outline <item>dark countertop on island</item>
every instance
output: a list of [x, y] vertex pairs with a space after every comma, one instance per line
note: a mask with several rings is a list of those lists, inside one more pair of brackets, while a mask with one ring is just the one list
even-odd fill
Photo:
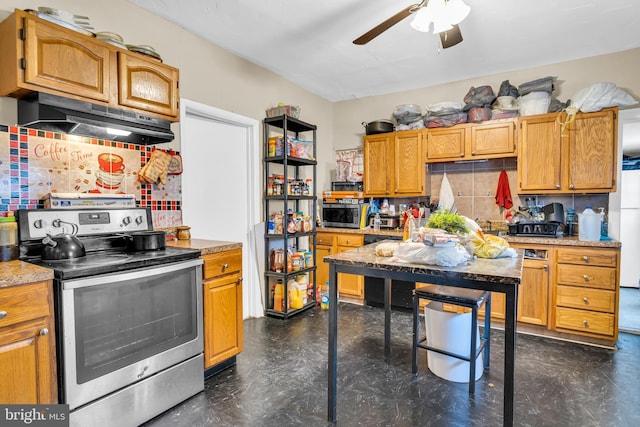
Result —
[[375, 249], [378, 243], [368, 245], [324, 257], [324, 261], [340, 265], [381, 269], [392, 271], [409, 273], [426, 274], [433, 276], [438, 276], [449, 279], [474, 280], [481, 280], [487, 282], [507, 284], [517, 284], [521, 282], [523, 263], [523, 249], [516, 249], [518, 257], [508, 258], [486, 259], [479, 258], [474, 259], [454, 267], [446, 267], [434, 265], [418, 264], [402, 262], [393, 257], [376, 256]]
[[[621, 242], [615, 240], [603, 241], [580, 241], [577, 236], [553, 238], [555, 237], [543, 237], [513, 236], [508, 235], [500, 237], [505, 238], [509, 243], [522, 244], [541, 244], [563, 246], [592, 247], [595, 248], [621, 248]], [[330, 228], [319, 227], [316, 232], [360, 234], [360, 235], [369, 234], [402, 237], [403, 233], [402, 230], [385, 230], [375, 231], [371, 229]]]

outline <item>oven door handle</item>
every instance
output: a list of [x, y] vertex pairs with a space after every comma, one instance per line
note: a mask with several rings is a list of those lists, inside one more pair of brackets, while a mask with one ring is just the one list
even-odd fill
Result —
[[[199, 258], [192, 260], [184, 261], [167, 265], [159, 266], [153, 266], [145, 268], [141, 268], [123, 272], [112, 273], [72, 280], [66, 280], [62, 282], [62, 286], [63, 290], [68, 290], [101, 285], [105, 285], [105, 278], [117, 276], [118, 281], [133, 280], [152, 275], [157, 275], [164, 274], [187, 269], [194, 267], [199, 267], [203, 265], [203, 260]], [[197, 274], [197, 278], [201, 281], [201, 274]]]

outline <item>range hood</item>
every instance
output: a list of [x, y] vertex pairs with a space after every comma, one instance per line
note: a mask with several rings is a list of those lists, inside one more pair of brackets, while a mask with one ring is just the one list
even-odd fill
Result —
[[176, 137], [170, 128], [170, 121], [140, 114], [45, 93], [36, 93], [18, 100], [18, 125], [24, 127], [114, 141], [118, 141], [144, 145], [171, 142]]

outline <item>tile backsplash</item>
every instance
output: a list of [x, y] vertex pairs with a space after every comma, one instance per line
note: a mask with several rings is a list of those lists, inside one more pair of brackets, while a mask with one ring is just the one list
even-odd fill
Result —
[[497, 205], [495, 199], [499, 176], [502, 169], [507, 172], [513, 204], [512, 210], [527, 206], [526, 199], [530, 197], [537, 197], [538, 203], [544, 205], [556, 202], [562, 203], [565, 209], [572, 208], [581, 213], [585, 206], [590, 205], [595, 208], [604, 207], [608, 210], [608, 194], [572, 195], [518, 195], [517, 190], [518, 186], [517, 163], [515, 158], [507, 158], [476, 162], [440, 163], [427, 165], [431, 183], [430, 192], [432, 199], [438, 200], [444, 174], [446, 173], [455, 198], [457, 208], [459, 213], [473, 219], [488, 220], [504, 220], [505, 210]]
[[[10, 126], [0, 125], [0, 214], [19, 209], [32, 209], [43, 208], [43, 199], [50, 193], [77, 193], [130, 194], [135, 196], [137, 206], [152, 208], [154, 228], [167, 228], [182, 224], [181, 205], [181, 175], [169, 175], [165, 184], [141, 184], [137, 179], [137, 172], [149, 159], [154, 147], [119, 142]], [[105, 162], [100, 160], [111, 157], [111, 165], [123, 163], [116, 168], [105, 166]]]

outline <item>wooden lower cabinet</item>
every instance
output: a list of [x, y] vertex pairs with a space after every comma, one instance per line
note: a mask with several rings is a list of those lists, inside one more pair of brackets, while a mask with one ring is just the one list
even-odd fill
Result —
[[[548, 325], [548, 302], [553, 256], [553, 247], [542, 245], [527, 245], [511, 244], [510, 247], [525, 249], [526, 254], [523, 263], [523, 270], [522, 281], [518, 291], [518, 297], [517, 322], [543, 326]], [[493, 319], [504, 321], [505, 317], [506, 298], [504, 294], [493, 292], [492, 296], [491, 309]]]
[[619, 269], [619, 249], [591, 248], [557, 248], [556, 253], [556, 285], [554, 289], [552, 327], [557, 331], [566, 332], [609, 340], [617, 341], [618, 333]]
[[57, 387], [52, 285], [51, 280], [0, 289], [0, 385], [0, 403], [5, 404], [54, 404], [58, 402]]
[[242, 270], [242, 248], [203, 256], [204, 263], [203, 274], [204, 336], [204, 345], [205, 369], [210, 368], [240, 353], [243, 349]]
[[[317, 269], [316, 271], [317, 283], [320, 287], [329, 280], [329, 265], [321, 260], [326, 256], [363, 246], [364, 242], [364, 235], [355, 233], [340, 233], [332, 232], [330, 233], [318, 231], [316, 237], [316, 249]], [[338, 291], [339, 295], [357, 299], [364, 299], [364, 276], [340, 273], [338, 275]]]

